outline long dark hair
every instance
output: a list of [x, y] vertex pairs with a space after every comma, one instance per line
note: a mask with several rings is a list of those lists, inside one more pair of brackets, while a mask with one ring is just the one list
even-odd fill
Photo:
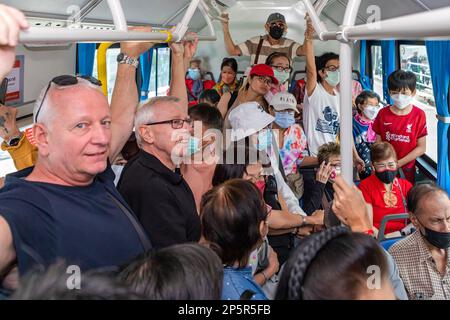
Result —
[[339, 226], [328, 229], [323, 232], [310, 236], [294, 250], [287, 262], [280, 280], [275, 299], [286, 300], [354, 300], [363, 289], [367, 284], [369, 266], [379, 266], [382, 279], [386, 279], [388, 272], [386, 257], [378, 243], [370, 236], [360, 233], [353, 233], [346, 227]]

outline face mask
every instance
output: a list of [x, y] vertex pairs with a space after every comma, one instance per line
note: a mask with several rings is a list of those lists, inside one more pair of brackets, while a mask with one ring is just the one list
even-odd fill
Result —
[[397, 108], [401, 109], [405, 109], [407, 107], [412, 103], [413, 97], [408, 95], [400, 94], [395, 94], [391, 96], [391, 97], [394, 102], [394, 104]]
[[295, 119], [294, 114], [293, 114], [289, 112], [275, 112], [275, 123], [279, 126], [284, 129], [288, 128], [295, 124]]
[[283, 71], [274, 70], [274, 75], [275, 77], [279, 82], [281, 84], [285, 83], [289, 78], [290, 73]]
[[379, 110], [378, 106], [372, 106], [368, 105], [363, 111], [364, 114], [368, 119], [373, 120], [375, 119], [379, 111]]
[[329, 182], [334, 183], [334, 179], [335, 180], [337, 176], [341, 174], [341, 167], [335, 167], [335, 169], [333, 169], [330, 175]]
[[420, 231], [421, 235], [432, 245], [437, 248], [442, 249], [446, 249], [450, 247], [450, 233], [446, 232], [438, 232], [424, 227], [422, 223], [420, 223], [423, 227], [425, 229], [425, 233], [424, 235], [420, 229]]
[[258, 180], [255, 184], [256, 188], [257, 187], [261, 194], [262, 196], [264, 193], [264, 192], [266, 184], [264, 180]]
[[397, 170], [392, 171], [390, 170], [386, 170], [382, 172], [379, 172], [375, 171], [375, 173], [378, 179], [385, 184], [389, 184], [393, 182], [397, 174]]
[[266, 130], [268, 129], [261, 131], [258, 134], [258, 145], [257, 149], [260, 151], [266, 151], [272, 143], [272, 134], [271, 130]]
[[337, 71], [327, 71], [327, 76], [325, 79], [328, 83], [330, 85], [334, 87], [336, 87], [340, 82], [340, 71], [336, 70]]
[[199, 138], [191, 136], [188, 141], [187, 157], [188, 156], [190, 156], [196, 153], [200, 150], [200, 145], [201, 141]]
[[201, 79], [200, 78], [200, 70], [198, 69], [189, 69], [188, 71], [188, 75], [190, 79], [195, 80]]
[[284, 28], [277, 26], [271, 26], [269, 30], [269, 35], [273, 38], [277, 40], [279, 39], [283, 36], [284, 32]]

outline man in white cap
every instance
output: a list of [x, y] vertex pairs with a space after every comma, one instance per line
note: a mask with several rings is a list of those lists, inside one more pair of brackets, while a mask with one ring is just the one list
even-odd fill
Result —
[[253, 37], [242, 43], [237, 45], [234, 44], [229, 28], [229, 19], [228, 14], [222, 14], [223, 19], [222, 24], [226, 49], [229, 55], [236, 56], [250, 56], [251, 65], [254, 65], [264, 63], [267, 57], [274, 52], [282, 52], [287, 54], [292, 59], [298, 56], [305, 56], [305, 51], [303, 45], [285, 37], [288, 29], [285, 17], [280, 13], [271, 13], [268, 18], [265, 25], [266, 35]]

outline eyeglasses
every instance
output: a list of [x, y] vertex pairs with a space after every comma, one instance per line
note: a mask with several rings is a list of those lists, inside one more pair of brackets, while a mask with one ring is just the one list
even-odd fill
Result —
[[50, 81], [47, 87], [43, 97], [39, 106], [37, 110], [35, 118], [36, 123], [43, 104], [50, 88], [52, 83], [56, 84], [58, 86], [69, 86], [73, 85], [78, 84], [78, 78], [84, 79], [97, 86], [102, 86], [102, 85], [101, 81], [93, 77], [84, 75], [79, 75], [75, 76], [71, 75], [62, 75], [54, 78]]
[[151, 123], [148, 123], [145, 125], [149, 126], [153, 125], [166, 124], [171, 124], [171, 127], [174, 129], [179, 129], [183, 128], [185, 122], [189, 125], [191, 125], [193, 121], [192, 119], [172, 119], [174, 120], [169, 120]]
[[340, 70], [339, 69], [339, 68], [338, 66], [330, 65], [332, 66], [325, 67], [324, 70], [327, 70], [332, 72]]
[[280, 72], [282, 72], [282, 71], [290, 73], [292, 70], [292, 68], [291, 67], [287, 67], [279, 66], [271, 65], [272, 68]]
[[259, 80], [258, 81], [262, 82], [267, 85], [270, 86], [272, 86], [273, 82], [271, 78], [263, 76], [257, 76], [255, 77]]
[[383, 170], [388, 169], [393, 170], [397, 169], [397, 163], [395, 162], [389, 162], [387, 163], [374, 163], [374, 165], [375, 169], [379, 170]]

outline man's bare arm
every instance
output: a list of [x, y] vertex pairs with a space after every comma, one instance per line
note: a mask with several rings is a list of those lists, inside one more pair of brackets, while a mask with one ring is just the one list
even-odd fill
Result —
[[8, 224], [4, 218], [0, 216], [0, 284], [3, 277], [7, 275], [5, 273], [10, 265], [16, 260], [16, 255], [13, 243], [12, 233]]

